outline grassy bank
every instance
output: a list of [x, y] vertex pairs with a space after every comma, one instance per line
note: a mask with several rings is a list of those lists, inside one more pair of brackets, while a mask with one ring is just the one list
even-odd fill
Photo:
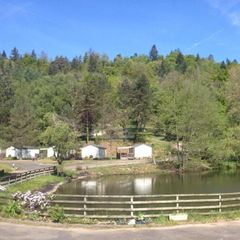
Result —
[[213, 170], [212, 169], [209, 163], [203, 162], [192, 161], [187, 163], [184, 167], [185, 168], [179, 168], [178, 165], [172, 162], [159, 163], [155, 165], [150, 163], [146, 164], [138, 164], [122, 166], [113, 166], [101, 167], [91, 168], [87, 169], [87, 173], [92, 176], [111, 175], [135, 175], [142, 174], [155, 173], [157, 174], [161, 173], [180, 172], [200, 172], [209, 170]]
[[9, 195], [17, 191], [25, 192], [29, 190], [32, 191], [40, 190], [45, 187], [51, 184], [62, 182], [64, 180], [63, 177], [62, 177], [50, 175], [48, 176], [41, 176], [31, 180], [21, 183], [14, 184], [9, 186], [6, 191], [0, 193], [0, 197], [2, 195], [7, 196], [5, 195]]
[[117, 166], [98, 167], [89, 169], [87, 169], [87, 173], [92, 176], [107, 175], [134, 175], [152, 173], [165, 173], [170, 171], [163, 169], [161, 169], [159, 165], [149, 164], [134, 164], [136, 165]]
[[4, 170], [5, 173], [9, 173], [13, 172], [14, 168], [12, 168], [11, 164], [5, 163], [0, 163], [0, 170]]
[[[161, 216], [157, 218], [153, 218], [145, 219], [146, 220], [146, 224], [142, 225], [142, 224], [139, 226], [170, 226], [186, 224], [194, 224], [203, 223], [203, 224], [220, 222], [229, 221], [235, 221], [240, 220], [240, 211], [235, 211], [231, 212], [219, 213], [214, 213], [207, 215], [193, 214], [189, 214], [188, 216], [188, 220], [186, 221], [170, 221], [168, 216]], [[90, 225], [101, 224], [114, 225], [118, 224], [122, 225], [123, 224], [127, 224], [129, 220], [124, 219], [118, 220], [120, 219], [110, 220], [101, 220], [85, 218], [73, 217], [67, 217], [63, 219], [62, 223], [71, 224], [85, 224]]]
[[211, 223], [227, 221], [240, 220], [240, 211], [231, 211], [233, 212], [217, 213], [213, 213], [208, 215], [192, 214], [194, 213], [189, 214], [188, 219], [187, 221], [182, 222], [178, 222], [170, 221], [168, 217], [166, 216], [161, 216], [157, 218], [152, 219], [152, 223], [155, 224], [164, 226], [171, 225], [187, 224], [200, 223]]

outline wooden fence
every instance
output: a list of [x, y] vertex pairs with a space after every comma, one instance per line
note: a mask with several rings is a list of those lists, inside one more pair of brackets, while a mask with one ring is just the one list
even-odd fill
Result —
[[66, 215], [93, 218], [132, 218], [136, 217], [140, 214], [142, 214], [146, 217], [157, 217], [161, 215], [167, 215], [171, 213], [185, 212], [192, 213], [204, 214], [219, 213], [229, 211], [235, 211], [239, 209], [240, 205], [240, 192], [235, 193], [223, 193], [201, 194], [178, 194], [156, 195], [115, 196], [105, 195], [106, 196], [96, 195], [77, 195], [57, 194], [51, 202], [51, 205], [59, 205], [63, 208]]
[[20, 173], [19, 173], [12, 175], [9, 177], [2, 178], [0, 182], [0, 186], [4, 186], [5, 187], [9, 185], [18, 183], [32, 179], [39, 176], [45, 175], [49, 175], [55, 172], [55, 167], [53, 166], [50, 167], [47, 167], [39, 169], [28, 171]]

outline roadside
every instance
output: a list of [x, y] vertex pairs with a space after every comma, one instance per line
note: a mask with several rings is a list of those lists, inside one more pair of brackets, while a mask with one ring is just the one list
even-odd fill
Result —
[[[52, 166], [52, 164], [43, 164], [37, 161], [29, 160], [0, 160], [0, 164], [7, 166], [13, 171], [15, 172], [19, 172], [33, 170], [40, 169], [40, 168]], [[13, 167], [14, 165], [14, 169]]]
[[114, 239], [123, 240], [145, 240], [150, 239], [167, 240], [210, 240], [239, 240], [240, 228], [240, 221], [234, 221], [230, 222], [225, 222], [206, 224], [194, 224], [169, 227], [133, 228], [109, 229], [99, 227], [83, 228], [82, 226], [72, 227], [55, 224], [55, 227], [45, 226], [27, 225], [5, 222], [0, 223], [1, 240], [34, 240], [73, 240], [77, 239], [86, 240], [110, 240]]

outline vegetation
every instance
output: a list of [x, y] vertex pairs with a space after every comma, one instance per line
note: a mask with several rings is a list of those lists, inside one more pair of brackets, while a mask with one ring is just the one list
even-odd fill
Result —
[[18, 202], [14, 201], [9, 201], [7, 205], [3, 207], [3, 212], [4, 216], [9, 217], [16, 217], [16, 216], [21, 214], [22, 213], [22, 209]]
[[136, 54], [129, 57], [123, 57], [119, 54], [112, 60], [105, 55], [101, 55], [93, 51], [87, 52], [83, 57], [77, 56], [70, 60], [62, 56], [57, 56], [52, 62], [45, 55], [37, 56], [35, 52], [21, 54], [15, 47], [9, 57], [4, 50], [0, 57], [0, 115], [1, 149], [12, 144], [17, 146], [28, 145], [51, 145], [57, 148], [59, 163], [70, 155], [69, 149], [79, 149], [80, 145], [91, 140], [99, 141], [95, 134], [102, 132], [101, 139], [111, 142], [115, 139], [124, 139], [128, 141], [142, 142], [154, 140], [155, 148], [160, 148], [157, 137], [166, 143], [163, 151], [156, 150], [161, 158], [176, 157], [183, 169], [190, 161], [207, 161], [216, 166], [232, 161], [238, 162], [240, 158], [240, 101], [239, 97], [240, 85], [240, 65], [235, 61], [227, 60], [221, 63], [215, 62], [211, 54], [207, 59], [197, 55], [183, 55], [180, 50], [175, 50], [164, 56], [158, 52], [157, 48], [154, 44], [149, 52], [149, 56]]
[[3, 195], [6, 196], [14, 193], [18, 191], [24, 192], [29, 191], [40, 190], [45, 187], [51, 184], [61, 182], [63, 181], [63, 178], [58, 176], [48, 175], [50, 176], [41, 176], [31, 180], [32, 181], [28, 181], [20, 183], [19, 183], [12, 185], [9, 186], [6, 191], [0, 193], [0, 198], [2, 194]]
[[[151, 164], [135, 164], [137, 165], [118, 166], [113, 166], [90, 168], [86, 170], [89, 175], [93, 176], [112, 175], [133, 175], [151, 173], [164, 173], [169, 172], [168, 170], [160, 169], [161, 168], [157, 165]], [[81, 172], [81, 168], [76, 170], [80, 170]]]
[[50, 218], [53, 222], [63, 222], [63, 221], [65, 217], [63, 208], [57, 205], [56, 205], [52, 207], [51, 207], [48, 212], [48, 214]]

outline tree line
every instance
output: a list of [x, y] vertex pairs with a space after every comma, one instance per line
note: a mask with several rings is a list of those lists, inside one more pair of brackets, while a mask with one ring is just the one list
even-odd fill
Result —
[[62, 156], [71, 148], [78, 148], [82, 142], [89, 142], [97, 132], [103, 132], [107, 139], [119, 138], [124, 139], [129, 139], [135, 142], [144, 142], [147, 136], [160, 136], [167, 141], [175, 142], [178, 148], [178, 157], [184, 161], [190, 159], [208, 160], [214, 163], [231, 160], [240, 160], [240, 66], [236, 60], [231, 61], [227, 59], [219, 63], [215, 61], [212, 55], [204, 58], [199, 55], [185, 55], [179, 50], [175, 50], [164, 56], [158, 53], [157, 48], [154, 44], [147, 55], [135, 55], [126, 58], [119, 54], [112, 60], [106, 55], [102, 55], [90, 50], [82, 56], [77, 56], [70, 60], [62, 55], [50, 61], [45, 53], [37, 55], [34, 50], [30, 53], [20, 54], [17, 48], [13, 49], [8, 57], [4, 50], [0, 55], [0, 144], [2, 148], [11, 145], [17, 146], [36, 145], [54, 145]]

